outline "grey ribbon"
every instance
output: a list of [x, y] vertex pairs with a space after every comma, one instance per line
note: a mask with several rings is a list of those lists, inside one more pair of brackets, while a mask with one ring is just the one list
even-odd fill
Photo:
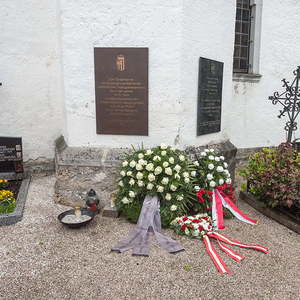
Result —
[[144, 200], [138, 222], [135, 228], [129, 234], [126, 238], [120, 241], [117, 245], [112, 248], [112, 251], [116, 251], [120, 253], [124, 252], [130, 249], [134, 249], [132, 255], [145, 256], [149, 256], [149, 243], [150, 235], [154, 234], [160, 246], [164, 249], [170, 253], [176, 253], [185, 249], [177, 242], [171, 238], [161, 233], [160, 203], [157, 196], [151, 196], [147, 195]]

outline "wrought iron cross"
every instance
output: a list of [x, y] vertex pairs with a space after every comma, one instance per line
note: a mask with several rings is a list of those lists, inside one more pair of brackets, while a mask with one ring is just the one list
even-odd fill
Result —
[[288, 132], [287, 138], [287, 142], [291, 142], [292, 138], [292, 133], [297, 130], [297, 124], [296, 119], [300, 112], [300, 93], [299, 89], [300, 69], [299, 65], [296, 70], [292, 73], [296, 76], [291, 84], [287, 80], [282, 78], [283, 86], [286, 90], [280, 94], [278, 91], [274, 92], [273, 96], [269, 96], [269, 100], [272, 100], [272, 104], [276, 105], [279, 102], [283, 107], [283, 109], [279, 111], [280, 113], [278, 116], [279, 119], [287, 113], [289, 120], [287, 121], [284, 129]]

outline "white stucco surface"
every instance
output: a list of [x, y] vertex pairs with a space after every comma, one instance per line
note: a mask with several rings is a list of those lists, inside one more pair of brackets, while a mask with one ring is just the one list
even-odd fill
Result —
[[[53, 142], [62, 133], [70, 146], [113, 147], [127, 147], [133, 144], [156, 145], [163, 142], [183, 148], [189, 145], [201, 145], [220, 142], [228, 138], [239, 148], [275, 145], [286, 139], [283, 129], [286, 120], [278, 120], [277, 115], [280, 107], [272, 105], [267, 97], [281, 87], [281, 78], [292, 79], [292, 71], [300, 62], [300, 44], [296, 30], [300, 25], [299, 15], [300, 1], [263, 0], [259, 70], [262, 77], [258, 82], [238, 82], [232, 80], [232, 63], [234, 40], [235, 0], [176, 0], [168, 1], [150, 0], [104, 0], [100, 1], [84, 0], [28, 1], [2, 0], [0, 14], [2, 26], [0, 42], [0, 81], [3, 85], [0, 89], [1, 104], [0, 111], [0, 136], [23, 136], [25, 160], [40, 158], [53, 158], [54, 151]], [[149, 137], [134, 136], [100, 135], [96, 133], [94, 71], [94, 47], [149, 47]], [[224, 62], [222, 118], [222, 132], [196, 137], [196, 131], [199, 56]]]
[[2, 85], [0, 89], [0, 136], [23, 136], [24, 160], [33, 159], [48, 159], [54, 157], [54, 140], [62, 133], [63, 121], [61, 87], [61, 68], [58, 33], [59, 25], [57, 17], [57, 10], [56, 1], [24, 0], [20, 1], [2, 0], [0, 11], [1, 28], [0, 39], [0, 81]]
[[[233, 82], [232, 97], [231, 102], [232, 110], [228, 117], [231, 121], [229, 124], [229, 135], [231, 140], [236, 146], [241, 148], [265, 146], [274, 146], [286, 140], [284, 128], [287, 118], [278, 119], [277, 116], [281, 108], [280, 104], [272, 105], [268, 98], [275, 91], [283, 91], [281, 79], [285, 78], [291, 82], [295, 78], [291, 71], [295, 70], [300, 63], [300, 46], [298, 30], [300, 26], [300, 20], [299, 16], [300, 2], [293, 0], [282, 1], [280, 0], [266, 0], [263, 2], [262, 17], [261, 38], [260, 61], [260, 73], [262, 76], [259, 82], [252, 83], [242, 82]], [[299, 128], [295, 136], [300, 138]], [[300, 123], [299, 117], [298, 124]]]

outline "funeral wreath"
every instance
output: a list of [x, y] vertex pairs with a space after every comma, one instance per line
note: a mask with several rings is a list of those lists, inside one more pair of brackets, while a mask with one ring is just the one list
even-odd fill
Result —
[[151, 149], [142, 149], [134, 150], [133, 154], [128, 154], [122, 162], [118, 178], [118, 190], [116, 200], [116, 205], [119, 211], [131, 221], [136, 222], [138, 218], [146, 195], [158, 195], [160, 202], [160, 210], [162, 225], [165, 227], [169, 226], [170, 222], [179, 216], [186, 214], [193, 203], [195, 197], [192, 180], [193, 171], [193, 167], [184, 153], [179, 150], [163, 144], [162, 145]]

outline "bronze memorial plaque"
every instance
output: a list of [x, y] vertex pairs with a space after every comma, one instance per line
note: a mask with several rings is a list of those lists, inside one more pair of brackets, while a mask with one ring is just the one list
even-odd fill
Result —
[[148, 48], [94, 48], [95, 72], [96, 115], [97, 130], [97, 134], [132, 135], [148, 135]]

